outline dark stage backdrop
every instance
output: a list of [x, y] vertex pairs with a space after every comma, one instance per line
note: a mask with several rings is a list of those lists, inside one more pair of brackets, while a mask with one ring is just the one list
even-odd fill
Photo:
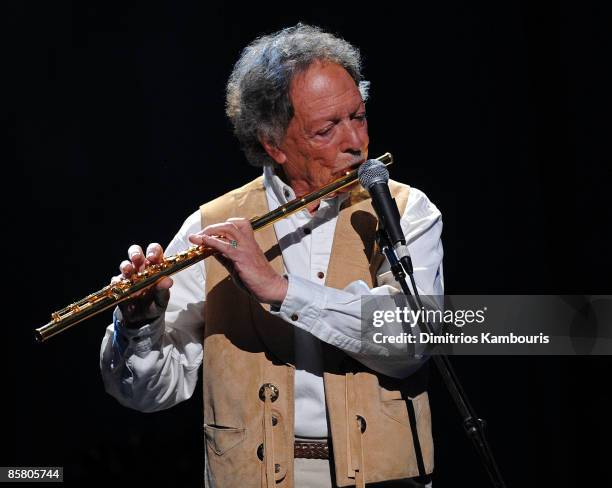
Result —
[[[224, 115], [224, 84], [242, 48], [255, 37], [303, 21], [327, 28], [361, 47], [372, 88], [368, 109], [372, 157], [391, 150], [396, 159], [391, 176], [426, 192], [444, 214], [445, 278], [447, 293], [610, 293], [610, 86], [610, 9], [607, 2], [542, 3], [509, 1], [470, 4], [452, 1], [375, 4], [359, 7], [356, 2], [323, 6], [255, 3], [247, 7], [200, 2], [15, 2], [8, 18], [15, 30], [5, 47], [16, 63], [7, 74], [18, 81], [9, 98], [16, 108], [18, 180], [5, 179], [6, 192], [20, 191], [8, 212], [20, 215], [22, 225], [7, 237], [20, 270], [5, 308], [25, 307], [6, 326], [13, 336], [5, 345], [12, 368], [5, 394], [14, 411], [4, 417], [1, 465], [64, 466], [68, 485], [157, 485], [201, 487], [203, 467], [202, 403], [199, 385], [192, 399], [166, 412], [146, 414], [125, 409], [104, 392], [98, 369], [99, 346], [111, 313], [93, 319], [40, 346], [33, 343], [32, 329], [47, 322], [50, 312], [107, 284], [131, 243], [168, 242], [186, 217], [200, 204], [257, 176], [260, 170], [247, 166]], [[462, 357], [452, 359], [478, 412], [489, 421], [489, 438], [509, 486], [610, 486], [610, 358], [587, 357]], [[455, 408], [434, 371], [431, 388], [436, 455], [435, 487], [489, 487], [474, 451], [462, 431]]]

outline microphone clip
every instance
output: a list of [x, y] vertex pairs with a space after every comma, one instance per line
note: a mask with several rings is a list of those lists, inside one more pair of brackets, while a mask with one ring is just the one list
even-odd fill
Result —
[[386, 233], [380, 227], [376, 232], [376, 241], [381, 253], [384, 255], [388, 262], [395, 279], [399, 283], [405, 282], [406, 275], [404, 268], [397, 255], [395, 250], [392, 246]]
[[376, 232], [376, 242], [381, 252], [386, 258], [388, 262], [396, 280], [401, 283], [400, 279], [403, 280], [406, 278], [406, 273], [411, 276], [413, 273], [413, 267], [411, 258], [408, 249], [407, 244], [402, 244], [398, 243], [395, 247], [392, 245], [387, 233], [380, 227]]

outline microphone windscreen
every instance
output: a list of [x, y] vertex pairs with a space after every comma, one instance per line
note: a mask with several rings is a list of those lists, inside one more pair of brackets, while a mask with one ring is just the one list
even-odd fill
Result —
[[358, 170], [358, 176], [360, 184], [368, 191], [372, 185], [380, 182], [387, 183], [389, 179], [389, 173], [385, 165], [377, 159], [370, 159], [361, 165]]

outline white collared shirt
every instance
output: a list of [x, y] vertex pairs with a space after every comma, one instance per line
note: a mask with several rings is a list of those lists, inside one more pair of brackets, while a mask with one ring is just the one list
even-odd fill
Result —
[[[295, 326], [295, 435], [302, 437], [328, 437], [322, 372], [321, 340], [334, 345], [372, 369], [389, 376], [406, 377], [420, 367], [423, 361], [415, 358], [386, 358], [380, 355], [363, 353], [361, 334], [361, 297], [367, 295], [385, 295], [398, 293], [397, 288], [385, 284], [371, 289], [362, 281], [352, 282], [343, 291], [324, 286], [339, 208], [346, 194], [322, 201], [314, 216], [305, 209], [275, 223], [274, 227], [282, 253], [289, 284], [287, 295], [279, 310], [273, 313]], [[123, 405], [143, 411], [153, 411], [168, 408], [191, 397], [197, 383], [198, 369], [202, 362], [202, 351], [205, 296], [205, 265], [200, 262], [172, 276], [174, 281], [166, 314], [153, 322], [138, 329], [129, 329], [113, 323], [107, 329], [101, 345], [100, 365], [106, 390]], [[440, 212], [421, 191], [412, 187], [401, 222], [414, 265], [414, 276], [420, 293], [424, 295], [443, 295], [442, 248], [441, 240], [442, 222]], [[269, 207], [273, 209], [295, 198], [294, 191], [267, 167], [264, 171], [264, 184]], [[192, 246], [187, 237], [202, 230], [199, 210], [189, 216], [165, 251], [165, 255], [173, 255]]]

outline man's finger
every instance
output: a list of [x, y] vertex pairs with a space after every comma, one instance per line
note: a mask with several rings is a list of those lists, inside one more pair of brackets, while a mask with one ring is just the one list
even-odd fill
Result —
[[139, 245], [134, 244], [129, 247], [128, 251], [128, 255], [130, 260], [134, 266], [135, 270], [139, 270], [144, 263], [145, 259], [142, 249]]
[[238, 227], [232, 223], [221, 223], [219, 224], [215, 224], [208, 226], [198, 233], [199, 235], [218, 236], [228, 237], [228, 240], [234, 239], [240, 241], [241, 233]]
[[133, 262], [127, 261], [129, 260], [124, 260], [120, 265], [119, 270], [120, 268], [121, 273], [124, 278], [128, 278], [133, 274], [135, 269], [132, 263]]
[[161, 245], [157, 243], [152, 243], [148, 245], [146, 253], [146, 258], [150, 263], [157, 264], [163, 260], [163, 249]]
[[173, 282], [172, 278], [168, 277], [163, 277], [156, 285], [156, 289], [159, 290], [166, 290], [172, 287], [173, 283]]
[[216, 237], [210, 236], [206, 234], [193, 234], [190, 238], [191, 242], [203, 244], [216, 250], [223, 254], [224, 256], [232, 258], [231, 257], [232, 252], [236, 250], [227, 240]]

